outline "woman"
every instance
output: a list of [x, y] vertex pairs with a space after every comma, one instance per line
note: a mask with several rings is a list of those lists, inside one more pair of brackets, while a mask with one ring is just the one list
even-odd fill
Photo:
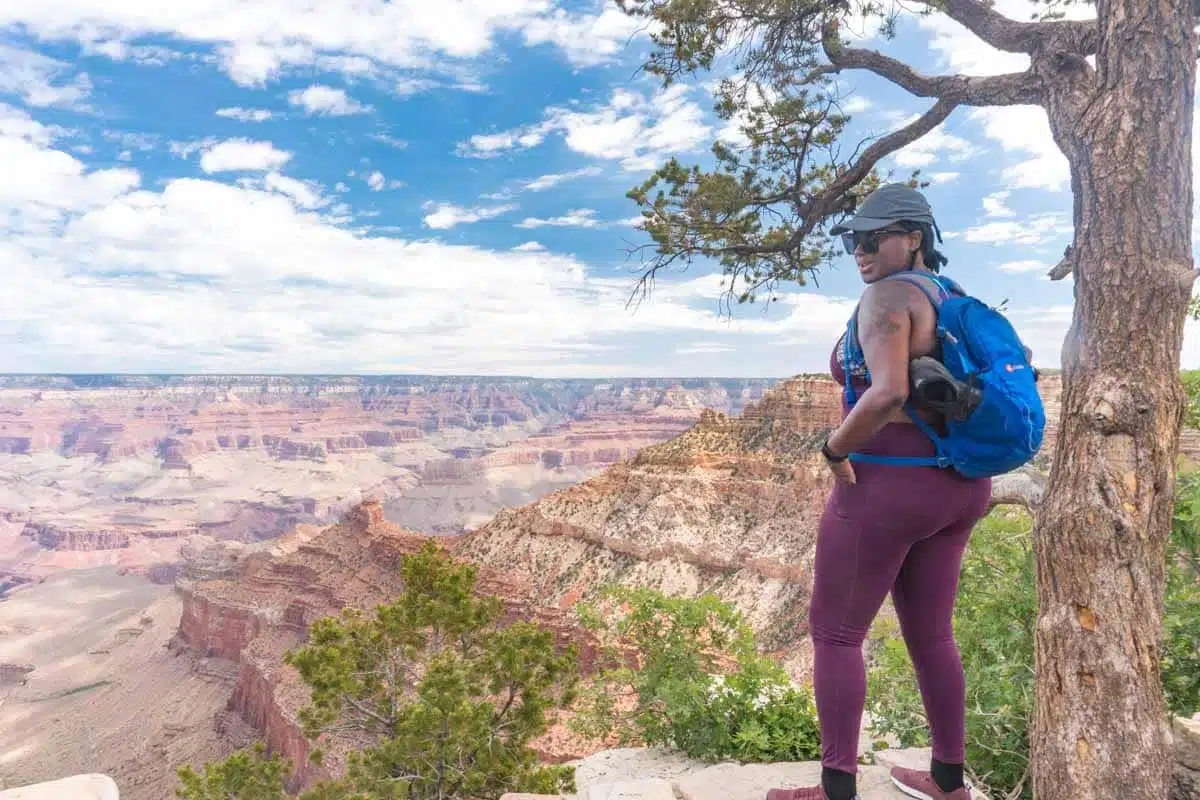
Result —
[[[848, 373], [856, 402], [844, 405], [842, 424], [829, 435], [821, 451], [836, 480], [819, 527], [809, 620], [814, 649], [814, 687], [822, 741], [822, 786], [769, 791], [766, 800], [852, 800], [856, 795], [856, 757], [866, 686], [862, 646], [870, 625], [890, 590], [917, 676], [932, 735], [932, 763], [929, 772], [894, 768], [892, 782], [908, 795], [925, 800], [970, 800], [962, 778], [965, 752], [965, 695], [963, 671], [952, 628], [952, 615], [962, 556], [972, 529], [988, 508], [991, 479], [967, 479], [952, 469], [849, 461], [848, 453], [928, 457], [934, 455], [933, 443], [907, 413], [910, 359], [938, 354], [935, 308], [921, 286], [937, 298], [947, 296], [932, 275], [948, 260], [934, 248], [935, 220], [923, 194], [901, 184], [889, 184], [871, 194], [847, 225], [834, 228], [853, 254], [866, 287], [862, 295], [850, 347], [840, 340], [831, 359], [831, 375], [841, 384]], [[935, 414], [914, 410], [927, 422], [936, 426]]]

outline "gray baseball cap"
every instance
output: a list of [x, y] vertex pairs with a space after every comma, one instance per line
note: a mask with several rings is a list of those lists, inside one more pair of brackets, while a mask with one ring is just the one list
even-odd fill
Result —
[[905, 221], [930, 224], [940, 240], [941, 236], [930, 205], [922, 193], [904, 184], [895, 183], [882, 186], [868, 196], [850, 219], [844, 223], [834, 227], [829, 231], [833, 236], [853, 231], [866, 231], [877, 230], [896, 222]]

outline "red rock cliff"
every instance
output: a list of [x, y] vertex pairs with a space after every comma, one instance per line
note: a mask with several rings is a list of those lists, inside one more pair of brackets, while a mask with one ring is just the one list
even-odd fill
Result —
[[[366, 502], [351, 510], [340, 523], [295, 546], [292, 552], [273, 557], [247, 558], [240, 562], [241, 573], [228, 578], [183, 585], [184, 613], [175, 644], [237, 662], [237, 683], [228, 706], [263, 734], [268, 743], [297, 765], [291, 785], [296, 789], [327, 773], [309, 764], [310, 743], [302, 735], [297, 713], [308, 701], [307, 691], [294, 670], [283, 663], [283, 654], [304, 642], [311, 622], [346, 607], [369, 609], [398, 595], [402, 589], [399, 566], [403, 556], [417, 551], [427, 539], [385, 521], [378, 502]], [[560, 647], [570, 642], [586, 643], [586, 638], [560, 612], [535, 606], [528, 586], [485, 565], [478, 574], [479, 592], [504, 599], [507, 620], [532, 619], [555, 631]], [[338, 770], [349, 745], [345, 740], [323, 740], [327, 769]], [[586, 666], [594, 656], [585, 646], [583, 659]], [[433, 538], [440, 544], [449, 544], [449, 539]]]

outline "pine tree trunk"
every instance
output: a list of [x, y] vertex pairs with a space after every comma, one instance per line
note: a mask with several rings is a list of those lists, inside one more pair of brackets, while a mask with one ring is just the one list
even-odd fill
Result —
[[1064, 385], [1060, 431], [1047, 489], [1035, 530], [1039, 615], [1036, 637], [1037, 701], [1031, 741], [1034, 797], [1040, 800], [1166, 799], [1172, 771], [1171, 734], [1159, 679], [1165, 548], [1173, 512], [1175, 463], [1184, 398], [1178, 375], [1184, 320], [1193, 280], [1191, 247], [1192, 195], [1191, 139], [1196, 53], [1191, 0], [1098, 0], [1101, 40], [1094, 76], [1079, 62], [1046, 53], [1041, 68], [1058, 72], [1046, 101], [1052, 129], [1071, 165], [1075, 204], [1075, 303], [1073, 321], [1063, 349]]

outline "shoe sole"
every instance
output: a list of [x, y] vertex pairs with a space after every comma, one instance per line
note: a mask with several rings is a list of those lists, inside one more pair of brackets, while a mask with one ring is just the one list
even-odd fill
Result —
[[[896, 787], [909, 796], [918, 800], [935, 800], [927, 794], [904, 784], [897, 780], [893, 776], [892, 781]], [[974, 790], [968, 785], [967, 792], [968, 798], [974, 798]]]
[[936, 800], [928, 794], [912, 788], [904, 784], [894, 777], [890, 777], [893, 784], [904, 794], [917, 800]]

